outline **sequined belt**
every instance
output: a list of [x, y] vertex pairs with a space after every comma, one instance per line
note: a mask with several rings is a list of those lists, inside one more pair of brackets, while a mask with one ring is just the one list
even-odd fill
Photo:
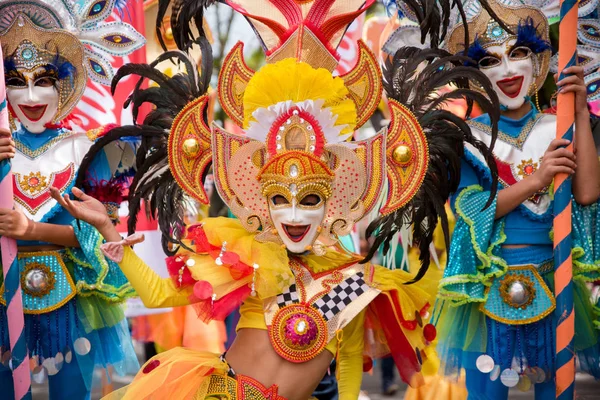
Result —
[[[59, 308], [65, 304], [76, 295], [76, 287], [68, 270], [63, 260], [64, 250], [51, 251], [25, 252], [18, 253], [18, 261], [23, 299], [23, 308], [25, 314], [41, 314], [50, 312]], [[0, 291], [4, 293], [4, 285]], [[6, 303], [1, 299], [2, 304]]]
[[487, 301], [480, 306], [481, 311], [494, 320], [507, 324], [518, 325], [534, 323], [544, 318], [554, 310], [556, 305], [554, 295], [540, 275], [552, 271], [553, 265], [552, 261], [547, 261], [537, 265], [521, 265], [509, 266], [507, 272], [501, 277], [495, 278], [491, 286], [487, 288]]
[[[276, 385], [267, 388], [255, 379], [247, 376], [235, 373], [230, 366], [227, 375], [210, 375], [209, 382], [205, 394], [204, 399], [217, 400], [217, 399], [240, 400], [286, 400], [286, 398], [278, 395], [278, 386]], [[226, 363], [225, 354], [223, 354], [220, 360]]]

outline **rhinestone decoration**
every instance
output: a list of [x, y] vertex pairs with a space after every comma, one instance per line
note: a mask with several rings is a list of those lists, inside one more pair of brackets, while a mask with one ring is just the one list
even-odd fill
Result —
[[525, 274], [507, 274], [502, 280], [499, 288], [498, 289], [504, 302], [512, 307], [520, 309], [526, 309], [533, 301], [536, 294], [536, 290], [532, 281]]
[[19, 68], [32, 69], [39, 65], [43, 61], [39, 58], [40, 54], [34, 44], [27, 40], [24, 40], [18, 47], [16, 53], [16, 67]]
[[507, 40], [509, 36], [508, 33], [495, 21], [491, 20], [488, 24], [487, 31], [487, 36], [492, 42], [501, 43]]
[[280, 356], [289, 361], [298, 363], [306, 361], [311, 359], [321, 352], [326, 346], [327, 334], [327, 326], [326, 322], [317, 310], [305, 304], [291, 304], [277, 311], [273, 319], [272, 324], [269, 330], [269, 336], [275, 350]]
[[289, 173], [292, 178], [294, 178], [298, 177], [299, 173], [298, 166], [295, 164], [293, 164], [290, 166]]
[[44, 297], [54, 289], [56, 281], [55, 274], [48, 266], [40, 263], [28, 263], [21, 273], [21, 285], [24, 292], [30, 296], [38, 298]]

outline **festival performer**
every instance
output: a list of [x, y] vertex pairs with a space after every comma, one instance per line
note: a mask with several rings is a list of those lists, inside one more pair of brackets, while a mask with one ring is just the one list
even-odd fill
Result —
[[[575, 154], [561, 147], [568, 143], [564, 140], [555, 140], [557, 116], [541, 113], [533, 99], [546, 78], [551, 50], [548, 35], [548, 22], [541, 10], [528, 6], [490, 4], [510, 30], [505, 30], [484, 10], [478, 10], [468, 24], [468, 43], [465, 47], [465, 25], [461, 23], [451, 30], [446, 47], [454, 54], [466, 52], [491, 81], [501, 103], [498, 140], [493, 150], [498, 170], [500, 184], [491, 208], [481, 211], [494, 187], [484, 159], [478, 150], [466, 144], [459, 189], [451, 201], [457, 220], [452, 240], [448, 265], [439, 287], [441, 314], [439, 321], [434, 318], [439, 334], [438, 350], [447, 373], [456, 373], [465, 368], [469, 399], [507, 399], [509, 387], [516, 386], [525, 392], [535, 385], [535, 399], [555, 398], [555, 352], [556, 332], [555, 299], [553, 293], [554, 274], [552, 236], [552, 180], [557, 173], [573, 174], [573, 254], [575, 301], [575, 347], [581, 369], [600, 379], [598, 335], [593, 328], [594, 314], [585, 282], [596, 281], [600, 273], [595, 231], [600, 169], [592, 137], [582, 68], [575, 66], [562, 71], [568, 76], [557, 81], [558, 91], [575, 93], [576, 109]], [[489, 115], [483, 115], [469, 122], [474, 136], [488, 144], [492, 142]]]
[[[111, 65], [101, 54], [126, 55], [142, 46], [145, 39], [129, 25], [121, 22], [103, 23], [115, 9], [115, 1], [32, 1], [10, 0], [0, 2], [0, 40], [3, 50], [8, 104], [15, 128], [11, 145], [0, 147], [1, 157], [12, 157], [15, 209], [0, 209], [0, 234], [18, 240], [18, 260], [25, 317], [25, 332], [34, 380], [41, 383], [48, 376], [50, 399], [81, 399], [90, 397], [94, 367], [111, 365], [117, 373], [123, 374], [137, 370], [138, 365], [120, 303], [135, 293], [117, 265], [103, 256], [99, 249], [103, 237], [91, 226], [83, 222], [78, 223], [50, 196], [50, 187], [54, 186], [64, 195], [70, 194], [83, 158], [103, 129], [81, 134], [70, 129], [69, 116], [81, 97], [90, 78], [102, 83], [110, 82], [113, 74]], [[121, 196], [121, 180], [132, 166], [124, 164], [127, 154], [133, 162], [134, 144], [121, 143], [97, 155], [84, 178], [86, 188], [104, 201], [114, 218]], [[0, 367], [0, 399], [14, 399], [10, 365], [11, 353], [9, 344], [7, 310], [4, 298], [0, 298], [0, 343], [3, 363]]]
[[[211, 75], [211, 52], [205, 38], [192, 39], [188, 20], [202, 21], [202, 2], [175, 10], [171, 25], [179, 48], [188, 49], [193, 42], [202, 48], [202, 74], [197, 73], [195, 63], [180, 52], [166, 52], [153, 65], [127, 65], [120, 70], [112, 86], [131, 73], [154, 80], [160, 87], [135, 91], [130, 98], [134, 110], [147, 101], [156, 106], [141, 125], [115, 129], [104, 139], [142, 135], [144, 152], [138, 154], [137, 174], [130, 190], [130, 215], [135, 215], [144, 198], [161, 226], [172, 279], [162, 279], [137, 257], [129, 245], [140, 238], [120, 239], [97, 200], [74, 189], [81, 202], [61, 198], [55, 190], [54, 197], [77, 218], [95, 225], [108, 241], [103, 250], [118, 264], [148, 307], [195, 305], [203, 320], [222, 319], [241, 304], [237, 335], [230, 349], [223, 356], [178, 348], [159, 355], [146, 363], [130, 385], [107, 398], [142, 399], [156, 398], [307, 399], [336, 357], [340, 400], [358, 399], [364, 362], [391, 353], [404, 381], [418, 386], [424, 373], [434, 373], [437, 363], [429, 345], [435, 338], [435, 329], [426, 322], [429, 303], [426, 279], [407, 286], [414, 279], [408, 272], [375, 266], [339, 246], [338, 238], [348, 233], [356, 222], [376, 205], [385, 183], [388, 191], [382, 206], [381, 232], [392, 233], [406, 220], [416, 222], [414, 241], [428, 250], [431, 236], [425, 225], [435, 226], [439, 213], [444, 225], [448, 224], [442, 207], [457, 182], [464, 140], [486, 153], [493, 169], [491, 151], [471, 136], [467, 124], [441, 108], [450, 95], [443, 95], [432, 102], [432, 92], [449, 83], [455, 83], [469, 102], [476, 98], [492, 115], [498, 105], [468, 88], [470, 84], [488, 86], [491, 99], [495, 97], [483, 73], [466, 65], [466, 58], [438, 50], [403, 49], [385, 68], [385, 86], [393, 116], [389, 127], [366, 141], [350, 141], [353, 132], [366, 122], [379, 104], [383, 84], [377, 60], [361, 42], [358, 65], [346, 75], [335, 77], [332, 73], [337, 64], [336, 48], [347, 26], [374, 1], [338, 2], [331, 0], [267, 2], [251, 0], [225, 2], [249, 19], [267, 51], [267, 64], [255, 73], [244, 64], [241, 42], [224, 59], [217, 88], [222, 106], [232, 120], [245, 129], [245, 135], [230, 134], [217, 125], [209, 129], [206, 119], [207, 91]], [[211, 160], [218, 192], [238, 219], [208, 218], [198, 225], [184, 226], [182, 218], [184, 194], [207, 203], [202, 179]], [[157, 62], [177, 57], [187, 72], [170, 78], [152, 68]], [[430, 14], [442, 15], [436, 4]], [[417, 65], [426, 67], [417, 75]], [[440, 25], [428, 24], [440, 31]]]

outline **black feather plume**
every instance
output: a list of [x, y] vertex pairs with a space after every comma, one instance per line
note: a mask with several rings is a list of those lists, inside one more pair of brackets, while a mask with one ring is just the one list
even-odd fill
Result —
[[[496, 138], [500, 109], [497, 96], [486, 76], [478, 70], [473, 62], [465, 56], [453, 55], [441, 49], [420, 49], [412, 47], [405, 47], [398, 50], [393, 57], [386, 62], [383, 75], [387, 97], [403, 104], [415, 115], [426, 136], [429, 147], [429, 165], [422, 185], [414, 197], [406, 206], [378, 219], [370, 224], [367, 234], [376, 236], [367, 258], [371, 259], [382, 245], [384, 253], [389, 250], [391, 240], [402, 227], [412, 225], [414, 242], [420, 250], [421, 267], [411, 284], [423, 277], [430, 263], [429, 247], [432, 241], [434, 229], [440, 219], [448, 249], [449, 241], [448, 221], [444, 206], [450, 195], [457, 190], [460, 180], [461, 158], [464, 152], [464, 144], [469, 143], [479, 150], [484, 156], [494, 179], [491, 196], [487, 206], [494, 200], [497, 180], [497, 168], [490, 148], [473, 136], [469, 127], [465, 121], [443, 108], [447, 102], [456, 99], [465, 99], [470, 107], [474, 101], [489, 115], [492, 122], [492, 148]], [[455, 90], [438, 96], [439, 90], [453, 84]], [[476, 85], [481, 91], [473, 90]]]
[[191, 48], [194, 43], [199, 43], [192, 30], [192, 23], [196, 28], [200, 37], [206, 37], [203, 26], [204, 9], [218, 1], [216, 0], [158, 0], [158, 10], [156, 22], [156, 33], [162, 47], [166, 52], [167, 48], [162, 33], [162, 22], [171, 4], [171, 12], [170, 23], [173, 37], [178, 48], [185, 51]]
[[[465, 43], [470, 43], [466, 15], [463, 6], [462, 0], [394, 0], [398, 3], [403, 2], [405, 7], [410, 8], [415, 16], [420, 27], [421, 33], [421, 43], [425, 43], [428, 37], [427, 45], [431, 48], [438, 48], [445, 38], [446, 34], [449, 30], [450, 19], [451, 15], [451, 9], [455, 7], [464, 25]], [[498, 16], [487, 0], [479, 0], [481, 7], [486, 10], [491, 17], [498, 22], [503, 29], [513, 35], [513, 32]]]
[[[131, 105], [136, 125], [114, 128], [96, 142], [83, 160], [77, 184], [84, 187], [86, 171], [94, 158], [105, 146], [114, 141], [129, 136], [140, 136], [141, 143], [136, 156], [136, 171], [129, 189], [129, 215], [128, 230], [130, 234], [136, 230], [137, 216], [143, 204], [149, 217], [157, 219], [162, 235], [162, 245], [166, 254], [174, 254], [178, 245], [182, 245], [181, 238], [184, 228], [184, 217], [186, 197], [183, 191], [176, 182], [169, 168], [168, 157], [168, 144], [169, 134], [175, 117], [188, 103], [206, 94], [209, 86], [212, 64], [211, 48], [206, 38], [201, 37], [196, 40], [203, 52], [201, 71], [197, 70], [194, 60], [182, 51], [170, 51], [163, 54], [151, 64], [128, 64], [120, 68], [112, 83], [113, 93], [121, 79], [130, 76], [139, 76], [138, 84], [126, 101], [126, 105]], [[186, 73], [180, 73], [170, 78], [155, 68], [158, 63], [169, 59], [185, 66]], [[142, 124], [137, 124], [138, 115], [141, 106], [146, 103], [152, 104], [153, 108], [144, 119]], [[155, 86], [142, 89], [144, 80], [154, 81]]]

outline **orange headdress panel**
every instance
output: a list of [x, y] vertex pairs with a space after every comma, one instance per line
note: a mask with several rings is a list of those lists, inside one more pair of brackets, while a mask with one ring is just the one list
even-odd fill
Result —
[[225, 1], [248, 19], [263, 42], [267, 56], [267, 64], [255, 73], [243, 61], [243, 45], [239, 42], [225, 58], [219, 77], [218, 92], [221, 105], [230, 118], [246, 132], [242, 136], [228, 132], [213, 124], [212, 135], [201, 119], [206, 102], [199, 101], [186, 107], [174, 123], [170, 137], [170, 166], [179, 184], [198, 200], [207, 202], [202, 185], [202, 176], [212, 154], [216, 188], [231, 210], [250, 232], [259, 231], [258, 240], [280, 242], [270, 218], [267, 194], [279, 190], [284, 197], [292, 189], [299, 192], [313, 190], [327, 201], [325, 218], [319, 239], [322, 244], [334, 244], [339, 235], [348, 233], [355, 222], [376, 205], [385, 177], [385, 134], [381, 133], [366, 141], [350, 141], [355, 130], [367, 121], [380, 102], [382, 89], [381, 74], [376, 58], [361, 42], [359, 61], [353, 70], [339, 78], [332, 75], [338, 60], [336, 49], [348, 25], [374, 1], [354, 0], [339, 1], [327, 0], [300, 1], [288, 0]]

